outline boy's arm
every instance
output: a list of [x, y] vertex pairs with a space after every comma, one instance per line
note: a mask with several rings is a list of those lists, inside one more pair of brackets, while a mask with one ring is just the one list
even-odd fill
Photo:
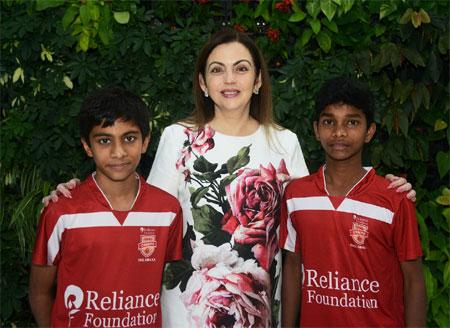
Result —
[[55, 266], [46, 266], [32, 265], [30, 275], [29, 298], [32, 312], [39, 327], [49, 327], [51, 320], [51, 312], [54, 301], [55, 293], [55, 286], [57, 267]]
[[298, 322], [301, 303], [301, 268], [301, 254], [288, 251], [285, 251], [283, 263], [282, 278], [282, 296], [281, 300], [282, 308], [282, 327], [298, 327], [300, 322]]
[[424, 327], [426, 320], [426, 293], [421, 261], [420, 258], [415, 260], [407, 261], [400, 263], [403, 274], [404, 282], [404, 301], [405, 323], [406, 327]]

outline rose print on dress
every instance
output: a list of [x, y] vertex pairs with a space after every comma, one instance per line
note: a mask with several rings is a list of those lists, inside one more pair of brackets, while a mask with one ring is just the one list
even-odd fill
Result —
[[[215, 131], [208, 126], [197, 130], [193, 130], [188, 128], [184, 129], [184, 133], [187, 135], [187, 139], [184, 143], [183, 147], [181, 151], [181, 155], [176, 163], [176, 169], [185, 168], [187, 161], [191, 158], [192, 152], [194, 152], [199, 155], [205, 154], [206, 152], [214, 147], [214, 138]], [[184, 175], [187, 176], [187, 174]]]
[[276, 219], [283, 189], [283, 184], [289, 177], [284, 160], [282, 160], [277, 170], [271, 163], [266, 167], [261, 165], [259, 169], [240, 169], [235, 180], [226, 186], [226, 190], [227, 198], [231, 206], [231, 213], [227, 212], [222, 222], [224, 226], [221, 228], [233, 235], [234, 242], [240, 244], [253, 245], [252, 252], [259, 263], [265, 270], [269, 270], [270, 265], [277, 250], [276, 230], [278, 226]]
[[218, 247], [211, 245], [201, 245], [194, 248], [194, 252], [191, 260], [194, 271], [181, 297], [189, 313], [189, 320], [196, 327], [270, 327], [270, 301], [266, 291], [270, 290], [268, 273], [257, 265], [254, 260], [244, 260], [238, 256], [236, 251], [232, 251], [229, 244], [224, 244]]

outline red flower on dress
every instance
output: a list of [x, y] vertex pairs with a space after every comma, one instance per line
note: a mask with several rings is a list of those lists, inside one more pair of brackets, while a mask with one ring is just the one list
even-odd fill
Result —
[[278, 29], [274, 29], [269, 27], [266, 34], [269, 39], [273, 42], [278, 42], [280, 37], [280, 31]]
[[231, 210], [226, 213], [221, 221], [222, 229], [233, 235], [234, 242], [245, 245], [253, 245], [252, 251], [260, 266], [268, 271], [277, 249], [277, 241], [276, 232], [279, 223], [278, 219], [279, 207], [283, 190], [283, 183], [289, 179], [289, 174], [286, 168], [284, 160], [282, 160], [277, 170], [271, 163], [266, 168], [261, 165], [259, 169], [243, 169], [238, 172], [238, 176], [233, 182], [226, 186], [226, 192], [228, 200], [231, 206]]
[[[204, 126], [206, 127], [196, 130], [192, 130], [188, 128], [185, 129], [184, 132], [187, 136], [187, 140], [185, 141], [184, 146], [181, 151], [181, 154], [176, 163], [176, 167], [177, 169], [185, 167], [187, 162], [190, 158], [193, 151], [200, 155], [206, 154], [205, 153], [214, 147], [214, 141], [213, 137], [216, 132], [208, 126]], [[188, 176], [184, 173], [186, 178]]]

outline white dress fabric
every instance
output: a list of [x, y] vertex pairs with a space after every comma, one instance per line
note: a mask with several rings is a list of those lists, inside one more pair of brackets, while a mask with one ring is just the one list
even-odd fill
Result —
[[256, 132], [248, 136], [240, 137], [221, 134], [208, 126], [200, 130], [177, 124], [165, 128], [161, 138], [148, 182], [176, 196], [181, 204], [184, 219], [183, 260], [166, 264], [161, 303], [164, 327], [279, 327], [280, 311], [281, 255], [278, 246], [279, 212], [284, 185], [291, 179], [306, 176], [308, 172], [298, 139], [290, 130], [260, 127]]

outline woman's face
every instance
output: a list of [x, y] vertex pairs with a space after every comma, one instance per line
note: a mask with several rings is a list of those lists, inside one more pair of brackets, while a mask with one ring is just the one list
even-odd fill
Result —
[[238, 42], [229, 43], [218, 45], [210, 54], [207, 61], [205, 71], [205, 76], [200, 75], [199, 78], [200, 85], [203, 91], [207, 91], [215, 105], [215, 110], [226, 111], [249, 111], [251, 97], [254, 90], [259, 90], [261, 84], [259, 74], [257, 74], [252, 57], [248, 49], [242, 44]]

